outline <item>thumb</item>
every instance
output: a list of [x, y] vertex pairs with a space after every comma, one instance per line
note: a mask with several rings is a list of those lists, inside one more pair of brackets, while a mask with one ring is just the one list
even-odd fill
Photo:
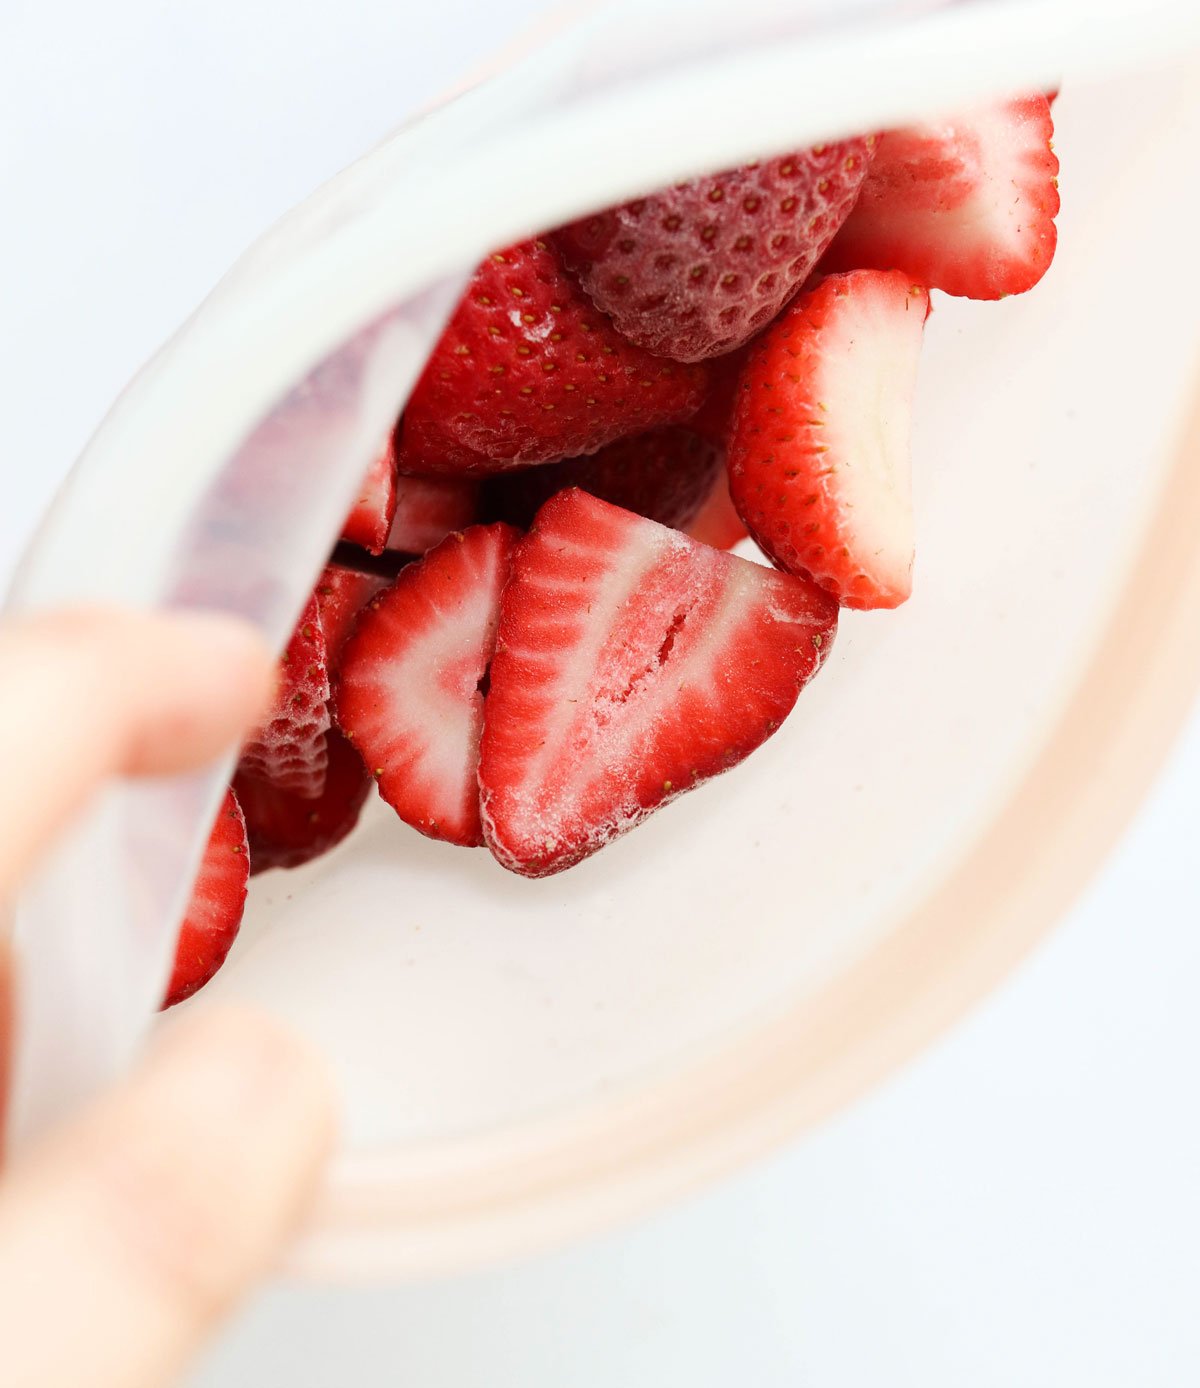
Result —
[[171, 1382], [215, 1324], [269, 1267], [306, 1208], [331, 1144], [332, 1107], [329, 1081], [315, 1060], [279, 1026], [255, 1014], [231, 1010], [196, 1014], [170, 1027], [131, 1079], [17, 1165], [0, 1190], [0, 1332], [6, 1385], [45, 1388], [154, 1388]]

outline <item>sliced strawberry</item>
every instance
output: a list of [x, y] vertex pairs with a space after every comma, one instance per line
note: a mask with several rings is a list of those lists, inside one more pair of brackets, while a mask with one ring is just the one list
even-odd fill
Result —
[[334, 728], [326, 734], [328, 766], [323, 793], [316, 799], [299, 797], [281, 790], [263, 779], [240, 772], [233, 785], [245, 814], [252, 875], [273, 867], [294, 868], [325, 853], [347, 836], [354, 827], [373, 782], [355, 748]]
[[478, 267], [460, 304], [433, 353], [405, 411], [400, 430], [400, 471], [421, 474], [448, 472], [481, 474], [593, 452], [625, 434], [686, 419], [703, 400], [705, 372], [658, 358], [628, 343], [593, 306], [543, 241], [530, 241], [493, 254]]
[[503, 866], [532, 878], [560, 871], [594, 852], [675, 796], [741, 761], [778, 727], [829, 649], [836, 628], [837, 604], [813, 584], [702, 546], [682, 535], [573, 489], [548, 501], [513, 555], [511, 579], [504, 590], [487, 700], [479, 774], [482, 820], [488, 845]]
[[446, 476], [426, 477], [402, 475], [397, 478], [396, 509], [391, 529], [387, 539], [386, 549], [406, 554], [422, 555], [454, 531], [464, 529], [479, 519], [479, 483], [467, 477]]
[[1059, 211], [1058, 161], [1051, 148], [1053, 126], [1047, 97], [1037, 94], [883, 134], [856, 207], [829, 249], [823, 268], [837, 270], [861, 268], [898, 269], [915, 281], [951, 294], [980, 299], [996, 299], [1032, 288], [1052, 262], [1056, 244], [1055, 217]]
[[240, 927], [246, 898], [249, 869], [246, 824], [233, 789], [228, 790], [209, 838], [178, 939], [173, 972], [162, 1007], [168, 1008], [193, 994], [214, 975], [226, 958]]
[[373, 554], [381, 553], [385, 545], [396, 508], [396, 459], [392, 434], [373, 461], [363, 481], [357, 501], [343, 526], [342, 538], [365, 548]]
[[899, 271], [858, 271], [826, 278], [796, 301], [756, 345], [743, 374], [728, 456], [731, 497], [755, 541], [780, 568], [811, 577], [847, 607], [895, 607], [910, 595], [913, 543], [909, 433], [918, 358], [929, 305], [928, 292]]
[[401, 573], [392, 586], [375, 597], [362, 615], [345, 651], [336, 691], [337, 720], [378, 782], [381, 795], [407, 823], [428, 836], [464, 845], [482, 843], [476, 777], [484, 704], [483, 688], [494, 645], [497, 610], [517, 532], [501, 523], [455, 533]]
[[374, 595], [387, 585], [388, 579], [331, 565], [325, 568], [314, 592], [326, 650], [326, 663], [331, 676], [337, 668], [342, 650], [358, 613]]
[[649, 351], [687, 363], [721, 355], [743, 344], [775, 316], [808, 275], [853, 207], [873, 151], [873, 136], [827, 144], [690, 181], [577, 221], [556, 233], [556, 243], [596, 305], [611, 317], [624, 336]]
[[485, 486], [484, 501], [485, 515], [526, 529], [543, 503], [559, 491], [576, 485], [593, 495], [669, 526], [685, 529], [702, 508], [717, 478], [723, 474], [724, 450], [685, 426], [669, 426], [616, 441], [593, 455], [529, 469], [491, 479]]
[[316, 595], [309, 599], [282, 658], [275, 702], [270, 714], [242, 747], [240, 768], [300, 797], [316, 798], [322, 792], [327, 760], [325, 734], [331, 725], [328, 707], [330, 688], [326, 644]]

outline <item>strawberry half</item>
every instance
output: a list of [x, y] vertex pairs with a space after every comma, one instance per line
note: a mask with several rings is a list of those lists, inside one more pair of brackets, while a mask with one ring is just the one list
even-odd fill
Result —
[[241, 749], [240, 768], [298, 796], [316, 798], [323, 788], [327, 760], [325, 734], [331, 725], [328, 707], [330, 687], [326, 645], [317, 598], [313, 594], [306, 605], [282, 657], [274, 705], [268, 718], [254, 731]]
[[929, 305], [928, 292], [899, 271], [858, 271], [826, 278], [796, 301], [755, 346], [743, 374], [727, 458], [733, 502], [753, 537], [768, 556], [783, 569], [811, 577], [848, 607], [894, 607], [909, 597], [914, 548], [909, 437], [918, 358]]
[[778, 727], [827, 653], [836, 629], [837, 604], [813, 584], [702, 546], [683, 535], [573, 489], [549, 500], [514, 553], [510, 581], [504, 590], [485, 713], [479, 773], [482, 819], [487, 843], [502, 866], [532, 878], [559, 872], [595, 852], [660, 806], [745, 758]]
[[326, 664], [331, 676], [338, 667], [342, 651], [358, 613], [374, 595], [387, 585], [388, 579], [331, 565], [325, 568], [314, 591], [314, 596], [320, 620], [321, 631], [325, 646]]
[[396, 459], [392, 434], [373, 461], [363, 481], [357, 501], [343, 526], [342, 538], [365, 548], [373, 554], [381, 553], [386, 543], [396, 507]]
[[421, 556], [454, 531], [464, 529], [478, 520], [480, 484], [470, 478], [451, 476], [425, 477], [402, 475], [397, 478], [395, 513], [386, 546], [389, 551]]
[[723, 354], [740, 346], [774, 317], [809, 274], [854, 205], [873, 151], [873, 136], [827, 144], [690, 181], [577, 221], [555, 233], [556, 244], [598, 308], [609, 314], [624, 337], [654, 353], [688, 363]]
[[246, 824], [233, 789], [228, 790], [209, 838], [178, 939], [173, 972], [162, 1007], [170, 1007], [195, 993], [214, 975], [226, 958], [240, 927], [246, 898], [249, 869]]
[[379, 578], [327, 566], [300, 618], [280, 662], [276, 695], [271, 713], [242, 746], [238, 771], [265, 781], [285, 793], [304, 799], [315, 799], [323, 793], [327, 763], [327, 733], [332, 724], [329, 709], [330, 677], [358, 609], [384, 584]]
[[391, 587], [376, 596], [362, 614], [346, 648], [337, 684], [336, 710], [339, 723], [378, 782], [381, 795], [408, 824], [429, 836], [468, 846], [482, 843], [476, 774], [484, 709], [483, 691], [493, 650], [498, 605], [517, 531], [497, 523], [453, 534], [418, 561], [404, 569]]
[[668, 426], [614, 442], [593, 455], [529, 469], [491, 479], [484, 488], [485, 515], [526, 529], [543, 503], [561, 490], [576, 486], [599, 498], [669, 526], [685, 529], [704, 505], [717, 479], [723, 476], [724, 449], [685, 426]]
[[1050, 265], [1057, 244], [1054, 218], [1059, 210], [1058, 161], [1051, 148], [1053, 125], [1047, 97], [1037, 94], [883, 134], [856, 207], [831, 246], [822, 268], [836, 270], [860, 268], [897, 269], [916, 281], [954, 295], [994, 300], [1033, 288]]
[[312, 800], [283, 791], [258, 777], [239, 772], [233, 784], [245, 816], [252, 875], [273, 867], [294, 868], [324, 853], [345, 838], [356, 824], [373, 781], [358, 754], [336, 728], [326, 733], [327, 771], [322, 795]]
[[414, 391], [401, 421], [399, 469], [416, 474], [443, 472], [483, 474], [593, 452], [622, 435], [688, 418], [704, 398], [704, 371], [664, 360], [628, 343], [592, 305], [544, 241], [526, 242], [495, 253], [480, 264]]

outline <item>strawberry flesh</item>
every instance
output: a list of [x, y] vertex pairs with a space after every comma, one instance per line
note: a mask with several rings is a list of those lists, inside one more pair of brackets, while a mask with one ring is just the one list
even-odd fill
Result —
[[321, 795], [314, 799], [291, 794], [258, 777], [240, 771], [233, 784], [245, 814], [250, 857], [251, 875], [273, 867], [293, 868], [320, 856], [345, 838], [355, 826], [373, 782], [355, 748], [334, 728], [326, 732], [327, 772]]
[[609, 314], [624, 337], [651, 352], [688, 363], [731, 352], [771, 321], [806, 278], [853, 207], [873, 152], [873, 137], [831, 143], [697, 179], [579, 220], [556, 233], [556, 244], [597, 307]]
[[685, 426], [669, 426], [611, 443], [596, 454], [489, 479], [484, 492], [485, 515], [526, 529], [543, 503], [560, 491], [576, 485], [590, 494], [665, 525], [685, 529], [704, 505], [717, 479], [723, 475], [724, 449]]
[[1032, 289], [1049, 267], [1057, 245], [1054, 219], [1059, 210], [1058, 161], [1051, 147], [1053, 124], [1047, 97], [1035, 95], [884, 133], [857, 204], [830, 248], [822, 267], [833, 271], [858, 268], [899, 269], [915, 281], [954, 295], [980, 299], [995, 299]]
[[544, 241], [529, 241], [498, 252], [481, 262], [415, 389], [402, 418], [399, 439], [399, 464], [401, 472], [482, 474], [594, 452], [620, 436], [684, 419], [697, 410], [705, 391], [704, 369], [684, 366], [652, 355], [627, 342], [593, 306]]
[[480, 483], [466, 477], [444, 476], [425, 477], [402, 475], [397, 478], [395, 515], [387, 539], [387, 550], [421, 556], [454, 531], [463, 529], [479, 520]]
[[778, 727], [827, 653], [836, 629], [837, 604], [813, 584], [707, 548], [678, 533], [573, 489], [548, 501], [513, 555], [511, 578], [504, 589], [486, 707], [479, 774], [482, 820], [488, 845], [502, 866], [532, 878], [559, 872], [593, 853], [672, 798], [740, 762]]
[[343, 525], [342, 538], [363, 547], [373, 554], [381, 553], [387, 541], [396, 507], [396, 460], [392, 435], [376, 456], [363, 480], [359, 495], [353, 508]]
[[929, 306], [928, 292], [899, 271], [859, 271], [829, 276], [794, 302], [757, 344], [743, 373], [727, 458], [732, 499], [755, 541], [780, 568], [812, 578], [847, 607], [895, 607], [910, 595], [913, 543], [909, 436], [918, 357]]
[[430, 837], [472, 847], [483, 842], [478, 807], [477, 768], [484, 709], [483, 691], [493, 650], [498, 606], [517, 532], [502, 523], [455, 532], [416, 563], [405, 567], [392, 586], [377, 595], [363, 612], [345, 650], [336, 690], [336, 718], [379, 784], [380, 793], [404, 821]]
[[208, 841], [179, 934], [172, 974], [162, 1006], [167, 1008], [194, 994], [216, 973], [228, 954], [240, 927], [246, 898], [249, 869], [246, 824], [236, 796], [231, 788], [225, 797]]

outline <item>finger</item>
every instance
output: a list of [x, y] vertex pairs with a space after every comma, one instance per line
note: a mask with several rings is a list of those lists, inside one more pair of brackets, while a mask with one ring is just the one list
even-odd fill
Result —
[[40, 616], [0, 626], [0, 792], [0, 897], [7, 894], [33, 863], [36, 856], [103, 778], [116, 774], [169, 773], [205, 763], [235, 742], [267, 705], [272, 685], [274, 662], [255, 632], [243, 622], [207, 614], [156, 616], [97, 609]]
[[238, 1011], [190, 1017], [170, 1030], [130, 1082], [17, 1166], [0, 1196], [0, 1350], [5, 1388], [147, 1388], [172, 1382], [215, 1323], [272, 1263], [306, 1207], [331, 1144], [331, 1093], [325, 1072], [295, 1040], [264, 1018]]

